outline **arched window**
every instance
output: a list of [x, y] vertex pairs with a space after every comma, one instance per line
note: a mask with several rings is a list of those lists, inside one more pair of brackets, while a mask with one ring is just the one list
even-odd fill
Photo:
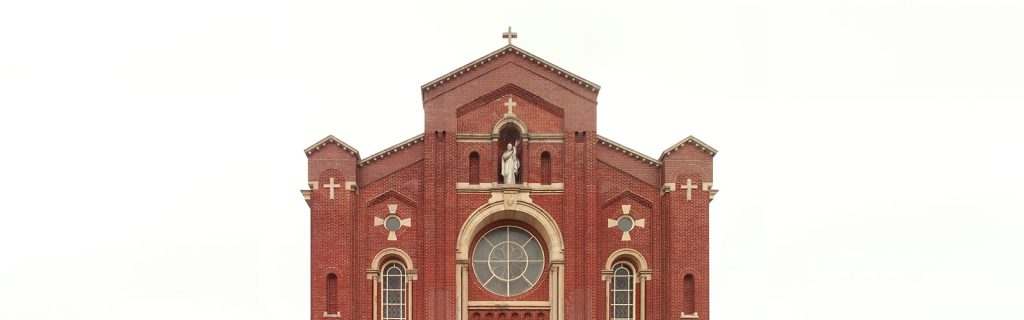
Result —
[[403, 320], [407, 319], [407, 312], [406, 272], [404, 267], [400, 264], [396, 262], [392, 262], [385, 265], [382, 270], [381, 279], [381, 304], [382, 320]]
[[684, 304], [683, 309], [684, 313], [689, 314], [696, 312], [695, 298], [694, 276], [688, 273], [684, 278]]
[[542, 184], [552, 184], [552, 177], [551, 179], [552, 171], [551, 156], [549, 152], [545, 151], [541, 155], [540, 167], [541, 181]]
[[474, 151], [470, 153], [469, 158], [469, 166], [468, 170], [469, 178], [469, 184], [480, 184], [480, 178], [479, 174], [480, 168], [480, 158], [478, 153]]
[[333, 273], [328, 273], [326, 281], [325, 293], [326, 305], [326, 314], [332, 314], [339, 313], [337, 305], [337, 276]]
[[635, 272], [632, 266], [625, 262], [621, 262], [614, 265], [611, 277], [610, 290], [610, 304], [609, 308], [612, 320], [635, 320]]

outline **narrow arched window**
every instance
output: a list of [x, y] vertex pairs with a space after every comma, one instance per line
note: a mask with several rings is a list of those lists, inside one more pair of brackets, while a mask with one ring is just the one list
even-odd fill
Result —
[[333, 273], [328, 273], [326, 281], [325, 293], [326, 305], [326, 313], [330, 314], [334, 314], [339, 312], [337, 305], [337, 276]]
[[551, 179], [552, 171], [551, 156], [549, 152], [545, 151], [541, 155], [540, 167], [541, 179], [541, 184], [552, 184], [552, 177]]
[[610, 312], [612, 320], [635, 320], [635, 296], [634, 277], [635, 273], [632, 267], [627, 263], [621, 262], [613, 266], [613, 272], [610, 287]]
[[683, 311], [688, 314], [696, 313], [695, 296], [694, 278], [692, 274], [687, 274], [684, 278], [684, 302]]
[[480, 158], [478, 153], [474, 151], [470, 153], [469, 158], [468, 175], [469, 173], [469, 184], [480, 184]]
[[406, 310], [407, 309], [406, 274], [405, 268], [400, 264], [396, 262], [392, 262], [384, 266], [381, 277], [381, 304], [382, 320], [403, 320], [407, 319]]

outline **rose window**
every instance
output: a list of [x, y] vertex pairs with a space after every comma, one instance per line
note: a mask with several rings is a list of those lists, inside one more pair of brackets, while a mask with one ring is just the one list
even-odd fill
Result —
[[540, 280], [544, 267], [544, 253], [538, 239], [522, 228], [511, 226], [503, 226], [491, 230], [478, 241], [473, 253], [473, 269], [479, 282], [488, 290], [501, 296], [513, 296], [525, 292], [534, 286]]

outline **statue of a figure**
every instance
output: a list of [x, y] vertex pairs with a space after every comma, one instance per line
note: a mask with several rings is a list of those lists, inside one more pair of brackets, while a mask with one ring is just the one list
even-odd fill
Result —
[[503, 184], [516, 184], [516, 177], [520, 164], [517, 155], [516, 149], [520, 143], [517, 141], [514, 146], [510, 142], [507, 146], [507, 150], [503, 154], [501, 160], [501, 173], [504, 178]]

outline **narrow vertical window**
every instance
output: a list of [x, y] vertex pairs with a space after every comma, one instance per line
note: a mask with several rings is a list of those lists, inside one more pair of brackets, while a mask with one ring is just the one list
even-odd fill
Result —
[[552, 182], [551, 176], [552, 172], [551, 156], [549, 152], [546, 151], [541, 154], [541, 160], [540, 162], [541, 166], [540, 170], [541, 176], [541, 184], [551, 184]]
[[333, 272], [327, 275], [326, 289], [325, 287], [326, 293], [325, 297], [326, 299], [326, 313], [333, 314], [339, 312], [337, 305], [337, 277]]
[[613, 267], [610, 297], [610, 312], [612, 320], [635, 320], [635, 304], [634, 273], [633, 269], [629, 264], [620, 262]]
[[469, 158], [468, 175], [469, 173], [469, 184], [480, 184], [479, 172], [480, 174], [480, 165], [479, 167], [480, 158], [478, 153], [474, 151], [470, 153]]
[[692, 274], [687, 274], [684, 278], [684, 302], [683, 311], [688, 314], [692, 314], [696, 311], [695, 300], [695, 295], [694, 278]]
[[381, 288], [382, 292], [381, 297], [381, 304], [382, 320], [403, 320], [407, 319], [406, 312], [407, 307], [406, 303], [407, 299], [406, 284], [406, 273], [404, 267], [396, 261], [388, 264], [383, 268]]

